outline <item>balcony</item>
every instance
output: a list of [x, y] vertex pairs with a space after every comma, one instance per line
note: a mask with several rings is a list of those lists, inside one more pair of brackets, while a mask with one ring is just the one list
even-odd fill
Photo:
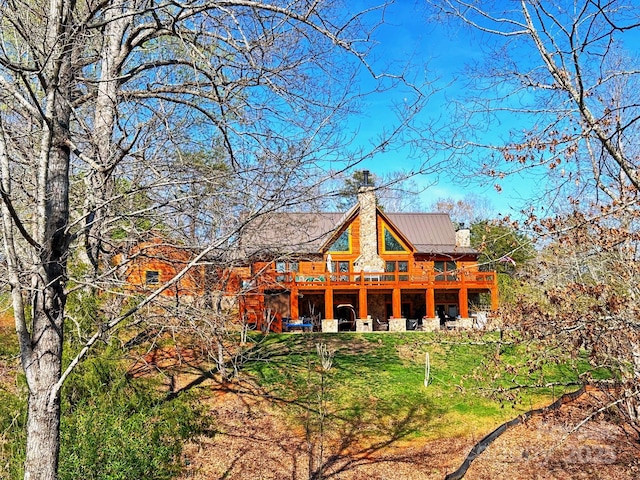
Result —
[[261, 276], [259, 284], [265, 288], [288, 288], [323, 289], [329, 287], [351, 288], [356, 289], [362, 287], [373, 288], [377, 287], [396, 288], [458, 288], [462, 286], [469, 288], [491, 288], [495, 281], [495, 272], [481, 272], [460, 270], [455, 272], [426, 272], [420, 275], [413, 275], [409, 272], [347, 272], [331, 273], [267, 272]]

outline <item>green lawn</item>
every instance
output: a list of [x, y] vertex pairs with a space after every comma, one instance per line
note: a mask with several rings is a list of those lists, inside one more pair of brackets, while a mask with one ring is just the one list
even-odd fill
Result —
[[[398, 434], [405, 438], [422, 437], [433, 438], [463, 435], [482, 435], [498, 425], [528, 410], [549, 404], [565, 392], [577, 389], [579, 374], [588, 368], [587, 361], [563, 359], [554, 354], [550, 362], [534, 344], [515, 344], [496, 333], [482, 335], [446, 332], [409, 332], [395, 334], [383, 333], [359, 334], [355, 333], [272, 335], [263, 344], [263, 360], [251, 365], [248, 371], [258, 383], [286, 405], [291, 418], [308, 419], [308, 411], [317, 412], [322, 400], [329, 417], [341, 424], [340, 429], [357, 427], [376, 436]], [[332, 367], [327, 371], [321, 370], [316, 343], [324, 343], [335, 352]], [[429, 385], [425, 387], [425, 353], [429, 353], [430, 361]]]

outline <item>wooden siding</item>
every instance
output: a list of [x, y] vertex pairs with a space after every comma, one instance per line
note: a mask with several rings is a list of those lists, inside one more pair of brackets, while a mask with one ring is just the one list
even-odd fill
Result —
[[[171, 280], [190, 263], [192, 255], [190, 251], [163, 243], [159, 240], [141, 243], [130, 250], [126, 262], [124, 256], [119, 256], [118, 261], [125, 264], [125, 278], [128, 285], [138, 291], [146, 292], [155, 290]], [[204, 266], [197, 266], [192, 268], [174, 285], [162, 292], [163, 296], [202, 296], [205, 292], [205, 271]], [[148, 272], [157, 272], [157, 282], [151, 283], [147, 281]]]

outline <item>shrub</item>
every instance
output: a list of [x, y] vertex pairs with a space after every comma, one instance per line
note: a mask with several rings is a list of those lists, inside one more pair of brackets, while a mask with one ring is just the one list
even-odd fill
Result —
[[206, 419], [186, 395], [166, 402], [153, 381], [141, 379], [128, 379], [118, 362], [97, 358], [88, 361], [65, 389], [65, 409], [62, 420], [62, 441], [59, 479], [112, 480], [140, 478], [152, 480], [170, 479], [180, 471], [180, 457], [183, 440], [197, 433], [206, 427]]

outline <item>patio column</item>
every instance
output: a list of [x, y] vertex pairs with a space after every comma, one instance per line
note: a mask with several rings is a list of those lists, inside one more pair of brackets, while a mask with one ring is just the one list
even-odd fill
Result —
[[498, 283], [497, 272], [494, 272], [493, 279], [494, 279], [493, 284], [493, 286], [491, 290], [491, 308], [493, 311], [497, 310], [499, 306], [498, 287]]
[[469, 318], [468, 303], [468, 292], [467, 288], [463, 286], [459, 291], [458, 300], [459, 298], [460, 314], [460, 318]]
[[402, 318], [401, 309], [401, 289], [395, 287], [392, 292], [392, 314], [393, 318]]
[[329, 287], [325, 289], [325, 312], [324, 319], [322, 319], [322, 332], [326, 333], [327, 332], [334, 333], [338, 333], [338, 324], [337, 320], [332, 317], [334, 317], [333, 300], [333, 289]]
[[333, 289], [328, 287], [325, 291], [325, 319], [332, 319], [334, 318], [333, 307]]
[[426, 318], [436, 318], [435, 305], [435, 294], [433, 288], [428, 288], [426, 291]]
[[363, 319], [367, 318], [368, 313], [367, 308], [367, 289], [365, 288], [360, 288], [359, 291], [359, 307], [358, 318]]
[[290, 316], [293, 320], [299, 318], [299, 307], [298, 290], [296, 287], [292, 287], [290, 294]]

